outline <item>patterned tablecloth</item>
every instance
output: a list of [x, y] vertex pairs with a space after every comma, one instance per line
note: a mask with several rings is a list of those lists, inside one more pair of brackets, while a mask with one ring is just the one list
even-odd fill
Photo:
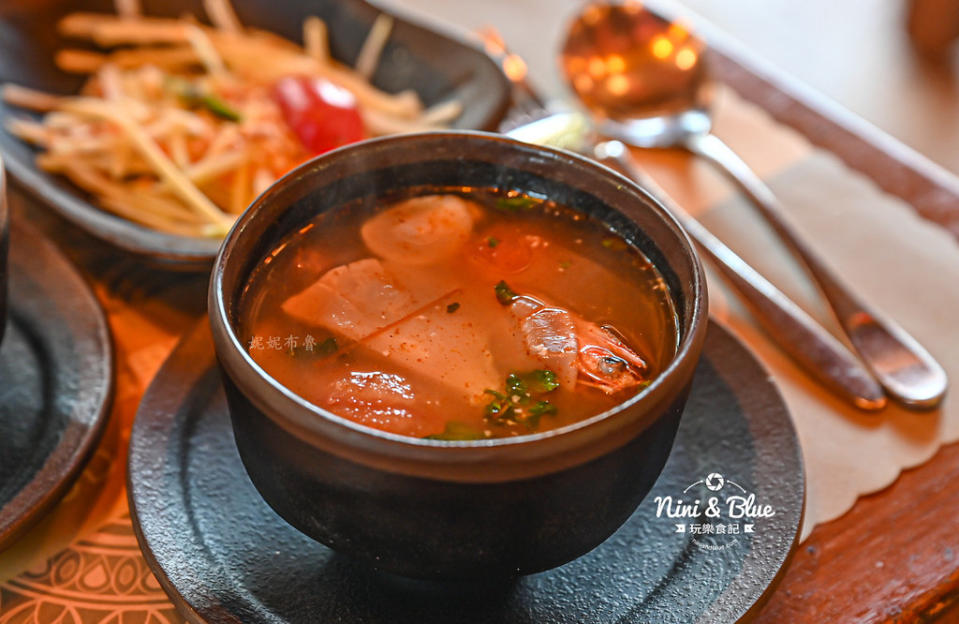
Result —
[[40, 561], [22, 574], [0, 585], [0, 621], [4, 624], [95, 624], [170, 624], [183, 621], [171, 604], [141, 555], [127, 515], [123, 514], [112, 520], [92, 534], [78, 541], [46, 561]]
[[61, 224], [16, 192], [11, 199], [15, 219], [28, 219], [50, 235], [71, 258], [92, 285], [107, 314], [115, 341], [117, 370], [116, 393], [109, 424], [96, 453], [72, 489], [54, 510], [26, 535], [0, 556], [0, 624], [174, 624], [182, 621], [142, 557], [130, 523], [126, 494], [126, 447], [140, 397], [181, 334], [204, 315], [206, 276], [180, 275], [160, 272], [106, 250], [104, 246]]

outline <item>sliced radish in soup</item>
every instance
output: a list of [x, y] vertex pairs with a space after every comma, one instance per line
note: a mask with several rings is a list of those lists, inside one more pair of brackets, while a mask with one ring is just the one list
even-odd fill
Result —
[[452, 314], [446, 311], [460, 289], [450, 288], [442, 280], [420, 281], [403, 265], [368, 258], [330, 269], [314, 284], [286, 301], [282, 307], [285, 312], [298, 321], [323, 328], [353, 343], [345, 345], [386, 358], [404, 371], [412, 371], [472, 402], [478, 401], [486, 388], [499, 380], [485, 334], [476, 330], [480, 325], [474, 309]]
[[371, 218], [362, 226], [361, 235], [367, 247], [380, 258], [411, 265], [427, 265], [447, 259], [457, 252], [469, 238], [473, 227], [474, 213], [480, 210], [475, 204], [454, 195], [429, 195], [406, 200]]

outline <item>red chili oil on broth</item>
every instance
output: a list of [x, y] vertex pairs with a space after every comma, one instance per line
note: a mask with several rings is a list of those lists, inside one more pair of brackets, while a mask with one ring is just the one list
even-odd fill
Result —
[[242, 332], [254, 360], [272, 377], [310, 402], [363, 425], [407, 436], [460, 440], [521, 435], [561, 427], [606, 411], [642, 390], [674, 358], [677, 342], [677, 318], [663, 278], [643, 255], [603, 225], [570, 209], [532, 197], [457, 188], [423, 190], [424, 194], [356, 203], [322, 215], [283, 242], [254, 272], [244, 298]]

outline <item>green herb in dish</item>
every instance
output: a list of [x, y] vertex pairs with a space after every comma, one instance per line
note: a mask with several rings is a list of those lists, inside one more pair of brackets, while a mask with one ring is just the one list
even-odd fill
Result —
[[504, 197], [496, 199], [496, 208], [502, 211], [516, 213], [529, 211], [543, 203], [543, 201], [534, 197], [524, 196], [518, 196], [516, 197]]
[[493, 398], [485, 409], [485, 414], [488, 419], [492, 419], [497, 421], [508, 417], [512, 410], [512, 405], [506, 395], [495, 390], [487, 389], [483, 392], [492, 396]]
[[502, 305], [508, 305], [520, 296], [512, 290], [504, 280], [501, 280], [494, 288], [497, 299]]
[[628, 249], [628, 245], [625, 241], [620, 238], [616, 237], [607, 237], [602, 240], [601, 243], [603, 247], [616, 251], [623, 251]]
[[554, 372], [542, 369], [525, 373], [511, 372], [505, 379], [505, 392], [489, 389], [484, 392], [492, 397], [485, 409], [485, 417], [490, 424], [505, 426], [525, 425], [529, 429], [535, 429], [539, 424], [541, 416], [557, 413], [557, 408], [547, 400], [539, 397], [555, 390], [560, 386]]
[[559, 382], [555, 373], [546, 369], [541, 370], [536, 370], [526, 375], [524, 379], [533, 392], [542, 393], [547, 393], [559, 388]]
[[315, 346], [315, 353], [322, 356], [326, 356], [335, 353], [338, 349], [338, 345], [336, 339], [330, 336]]
[[434, 440], [463, 441], [483, 439], [485, 437], [482, 432], [478, 431], [464, 423], [454, 421], [450, 421], [446, 423], [443, 433], [424, 436], [424, 439]]
[[222, 119], [237, 122], [241, 120], [241, 115], [217, 95], [207, 92], [186, 80], [172, 77], [165, 80], [165, 86], [185, 103], [190, 106], [203, 107]]

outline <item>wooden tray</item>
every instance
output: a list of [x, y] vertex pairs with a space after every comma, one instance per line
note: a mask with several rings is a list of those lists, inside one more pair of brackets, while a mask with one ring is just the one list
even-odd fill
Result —
[[[905, 472], [894, 484], [878, 493], [862, 497], [848, 514], [816, 528], [794, 557], [780, 586], [759, 618], [761, 622], [811, 623], [853, 621], [861, 623], [926, 621], [944, 615], [959, 604], [959, 535], [954, 518], [959, 517], [959, 499], [952, 487], [959, 475], [959, 444], [942, 448], [927, 464]], [[923, 217], [947, 229], [954, 237], [959, 238], [959, 179], [905, 145], [811, 89], [753, 57], [742, 45], [708, 24], [694, 18], [689, 19], [711, 45], [709, 60], [715, 76], [745, 99], [767, 111], [776, 121], [797, 131], [819, 148], [832, 152], [848, 166], [870, 178], [880, 189], [905, 201]]]

